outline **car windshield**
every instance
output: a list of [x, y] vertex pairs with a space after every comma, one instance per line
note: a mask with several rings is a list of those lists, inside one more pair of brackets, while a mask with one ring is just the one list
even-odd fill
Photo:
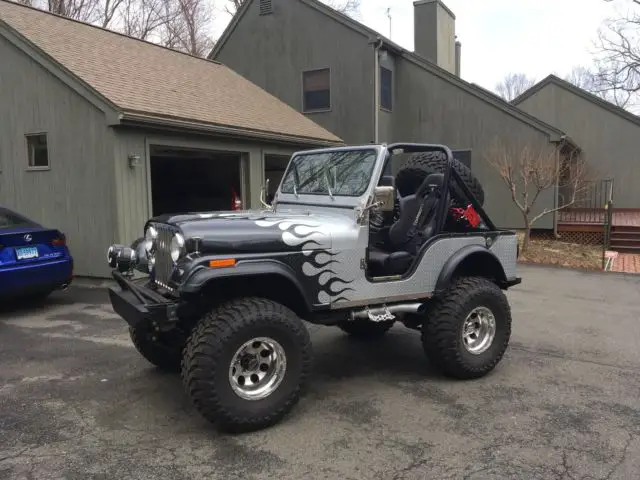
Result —
[[340, 151], [302, 154], [294, 157], [282, 183], [280, 190], [284, 193], [347, 196], [360, 196], [365, 192], [370, 182], [377, 155], [376, 150], [372, 149], [360, 150]]
[[28, 226], [32, 226], [33, 222], [23, 217], [5, 209], [0, 208], [0, 229], [6, 229], [20, 227]]

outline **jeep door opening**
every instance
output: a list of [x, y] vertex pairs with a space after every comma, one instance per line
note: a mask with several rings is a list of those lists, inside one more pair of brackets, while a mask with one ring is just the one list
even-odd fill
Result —
[[[503, 290], [521, 282], [516, 273], [518, 242], [516, 232], [496, 228], [483, 208], [485, 192], [468, 167], [456, 160], [448, 146], [401, 143], [318, 149], [293, 154], [271, 204], [260, 210], [177, 214], [153, 217], [144, 226], [143, 235], [130, 246], [112, 245], [106, 254], [118, 287], [108, 289], [114, 311], [127, 322], [133, 344], [148, 361], [163, 369], [181, 373], [184, 387], [197, 410], [207, 419], [228, 431], [250, 431], [273, 425], [289, 413], [305, 390], [312, 367], [312, 346], [304, 322], [334, 326], [359, 339], [382, 337], [397, 322], [420, 332], [425, 353], [430, 362], [448, 377], [467, 379], [480, 377], [492, 371], [503, 357], [511, 335], [511, 310]], [[392, 158], [409, 157], [393, 175]]]

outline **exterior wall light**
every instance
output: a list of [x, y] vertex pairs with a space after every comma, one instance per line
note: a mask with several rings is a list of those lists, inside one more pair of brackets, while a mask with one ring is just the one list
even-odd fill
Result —
[[132, 168], [132, 169], [141, 165], [140, 160], [140, 155], [136, 154], [130, 154], [129, 153], [128, 158], [129, 167]]

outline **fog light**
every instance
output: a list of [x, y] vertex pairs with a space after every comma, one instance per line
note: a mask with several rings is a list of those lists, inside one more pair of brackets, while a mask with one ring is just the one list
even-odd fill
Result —
[[127, 272], [131, 270], [135, 267], [137, 257], [136, 253], [133, 249], [128, 247], [124, 247], [119, 253], [117, 259], [117, 270], [123, 273]]

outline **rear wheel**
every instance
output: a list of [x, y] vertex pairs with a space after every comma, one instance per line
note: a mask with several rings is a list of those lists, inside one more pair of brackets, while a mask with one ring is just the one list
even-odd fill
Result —
[[213, 310], [199, 321], [187, 342], [182, 362], [182, 377], [185, 388], [196, 408], [203, 417], [227, 431], [244, 432], [265, 428], [278, 422], [294, 408], [306, 386], [312, 363], [312, 349], [309, 335], [301, 320], [290, 309], [273, 301], [256, 298], [246, 298], [231, 301]]
[[469, 379], [481, 377], [493, 370], [503, 357], [509, 343], [511, 332], [511, 313], [509, 304], [502, 290], [495, 284], [487, 279], [478, 277], [462, 277], [443, 295], [433, 300], [434, 304], [430, 307], [422, 327], [422, 340], [425, 353], [432, 364], [447, 376], [463, 379]]
[[345, 321], [337, 325], [352, 338], [364, 340], [369, 339], [374, 339], [382, 337], [391, 329], [395, 322], [394, 321], [376, 322], [365, 320], [357, 320], [353, 321]]
[[177, 374], [180, 370], [182, 343], [178, 339], [178, 335], [174, 338], [162, 338], [157, 334], [146, 328], [139, 327], [135, 328], [131, 327], [129, 329], [130, 337], [134, 346], [141, 355], [152, 364], [165, 371]]
[[[413, 194], [429, 174], [440, 173], [445, 173], [447, 166], [447, 158], [442, 152], [425, 152], [416, 154], [409, 158], [396, 174], [395, 183], [398, 190], [401, 196], [405, 196]], [[484, 204], [484, 192], [483, 187], [467, 166], [461, 162], [454, 159], [453, 164], [453, 168], [461, 177], [467, 187], [476, 198], [481, 206]], [[454, 190], [454, 196], [456, 200], [461, 201], [466, 197], [460, 188], [456, 186]]]

